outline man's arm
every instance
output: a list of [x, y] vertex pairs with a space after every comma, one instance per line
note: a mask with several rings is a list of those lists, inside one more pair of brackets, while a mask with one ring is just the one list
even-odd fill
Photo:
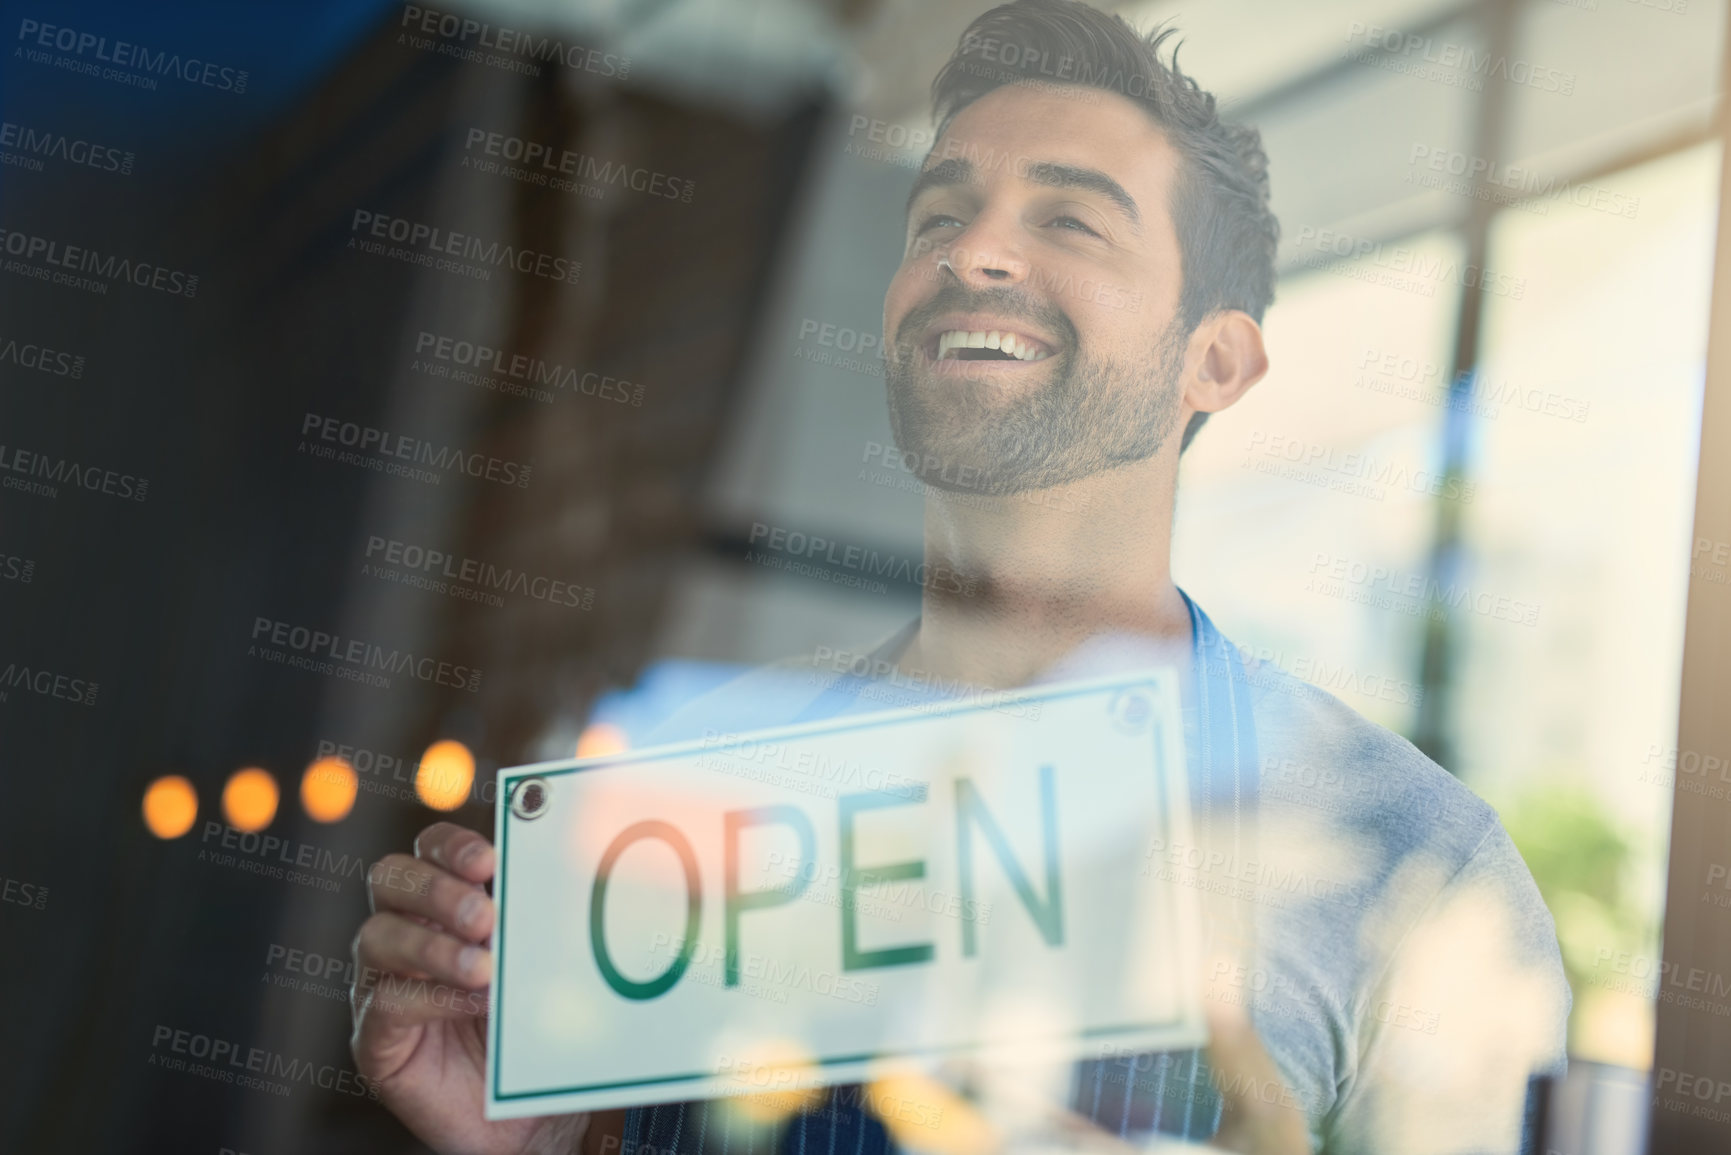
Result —
[[[1522, 858], [1498, 823], [1393, 949], [1389, 965], [1358, 1009], [1359, 1045], [1357, 1060], [1327, 1127], [1325, 1150], [1333, 1155], [1452, 1155], [1519, 1152], [1529, 1077], [1561, 1072], [1566, 1062], [1566, 1026], [1571, 1001], [1552, 919]], [[1400, 869], [1417, 877], [1435, 865], [1414, 860]]]

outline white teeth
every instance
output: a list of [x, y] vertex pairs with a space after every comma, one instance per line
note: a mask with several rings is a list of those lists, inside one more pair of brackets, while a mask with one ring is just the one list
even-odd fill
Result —
[[937, 360], [945, 359], [952, 350], [962, 348], [988, 348], [1003, 351], [1019, 360], [1032, 362], [1045, 359], [1050, 353], [1039, 349], [1030, 341], [1012, 332], [994, 331], [968, 331], [952, 330], [940, 333], [937, 345]]

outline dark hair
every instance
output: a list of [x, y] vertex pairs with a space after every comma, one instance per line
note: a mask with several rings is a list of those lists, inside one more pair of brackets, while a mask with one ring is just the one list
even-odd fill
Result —
[[[1186, 335], [1208, 315], [1223, 309], [1240, 309], [1260, 322], [1274, 294], [1274, 259], [1280, 227], [1271, 210], [1267, 161], [1257, 129], [1221, 121], [1214, 97], [1178, 68], [1176, 42], [1169, 63], [1161, 61], [1161, 50], [1177, 29], [1157, 28], [1144, 37], [1119, 16], [1108, 14], [1076, 0], [1019, 0], [986, 11], [965, 30], [955, 52], [932, 82], [938, 139], [963, 109], [1001, 86], [1034, 82], [1117, 92], [1141, 106], [1164, 131], [1182, 161], [1170, 206], [1180, 247], [1183, 280], [1178, 319]], [[1186, 447], [1209, 415], [1197, 412], [1186, 428], [1180, 447]]]

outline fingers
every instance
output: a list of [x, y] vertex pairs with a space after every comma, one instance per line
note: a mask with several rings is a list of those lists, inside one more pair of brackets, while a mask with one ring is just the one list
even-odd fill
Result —
[[478, 884], [488, 881], [493, 875], [497, 859], [489, 841], [480, 834], [452, 823], [438, 822], [427, 827], [416, 837], [415, 856], [443, 868], [470, 882]]
[[478, 1023], [488, 1010], [491, 957], [483, 945], [495, 926], [494, 907], [483, 886], [494, 874], [495, 857], [486, 838], [455, 824], [440, 822], [426, 828], [416, 840], [416, 855], [392, 854], [374, 864], [367, 877], [371, 914], [354, 939], [355, 979], [350, 992], [355, 1025], [351, 1045], [359, 1071], [382, 1081], [401, 1071], [418, 1051], [427, 1023], [470, 1016]]
[[470, 942], [482, 942], [491, 934], [496, 918], [492, 901], [478, 885], [467, 882], [448, 872], [406, 855], [392, 854], [377, 862], [368, 875], [369, 897], [374, 913], [394, 913], [414, 915]]
[[483, 947], [462, 940], [438, 928], [425, 925], [399, 913], [388, 911], [374, 914], [364, 922], [356, 939], [357, 981], [363, 977], [398, 975], [430, 979], [462, 989], [486, 988], [490, 981], [491, 953]]
[[424, 829], [416, 839], [415, 857], [399, 854], [389, 855], [374, 865], [368, 876], [369, 899], [375, 912], [389, 911], [416, 915], [475, 942], [483, 941], [491, 932], [495, 919], [493, 904], [480, 886], [493, 876], [497, 859], [488, 840], [473, 831], [451, 823], [437, 822]]
[[367, 918], [352, 946], [356, 963], [350, 997], [355, 1025], [351, 1045], [360, 1072], [374, 1079], [388, 1079], [413, 1057], [425, 1024], [441, 1020], [484, 1016], [488, 1010], [487, 987], [490, 981], [490, 954], [485, 949], [415, 920], [413, 915], [386, 911]]
[[487, 993], [461, 990], [395, 975], [381, 976], [379, 985], [351, 991], [355, 1027], [349, 1043], [359, 1073], [383, 1083], [401, 1071], [414, 1057], [424, 1037], [427, 1026], [441, 1020], [468, 1018], [479, 1024], [488, 1010]]
[[468, 990], [424, 979], [414, 979], [399, 975], [382, 975], [377, 986], [352, 991], [355, 1030], [354, 1045], [375, 1051], [417, 1027], [443, 1020], [462, 1019], [484, 1020], [491, 1007], [486, 990]]

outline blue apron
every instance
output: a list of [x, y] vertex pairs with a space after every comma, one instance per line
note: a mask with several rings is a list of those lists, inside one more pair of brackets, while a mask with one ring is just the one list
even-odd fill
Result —
[[[1192, 627], [1192, 670], [1185, 707], [1185, 745], [1193, 807], [1206, 808], [1217, 820], [1199, 829], [1203, 849], [1219, 851], [1242, 863], [1254, 856], [1259, 772], [1250, 688], [1239, 654], [1183, 591]], [[779, 1130], [729, 1123], [729, 1116], [698, 1102], [628, 1109], [621, 1155], [891, 1155], [894, 1146], [882, 1122], [859, 1107], [861, 1096], [857, 1088], [835, 1088], [823, 1106], [794, 1116]], [[1069, 1108], [1105, 1130], [1126, 1139], [1153, 1133], [1203, 1142], [1218, 1131], [1222, 1105], [1201, 1050], [1192, 1050], [1078, 1062]], [[869, 680], [844, 674], [792, 720], [802, 722], [827, 718], [854, 704]], [[1247, 951], [1253, 931], [1248, 912], [1239, 906], [1234, 913], [1241, 923], [1227, 932]], [[894, 658], [917, 627], [917, 622], [882, 647], [877, 655]]]

